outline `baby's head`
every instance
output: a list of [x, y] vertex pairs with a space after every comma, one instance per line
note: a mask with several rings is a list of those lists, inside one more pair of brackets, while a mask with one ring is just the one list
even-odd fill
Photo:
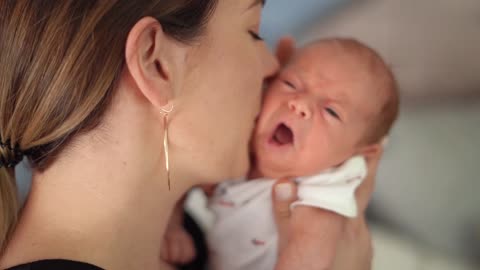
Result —
[[399, 99], [395, 80], [393, 74], [379, 55], [373, 50], [357, 41], [349, 39], [325, 39], [310, 44], [299, 50], [289, 63], [283, 69], [265, 92], [263, 107], [257, 125], [254, 137], [254, 149], [256, 157], [256, 170], [266, 177], [287, 177], [311, 175], [332, 167], [339, 165], [354, 155], [368, 155], [378, 150], [382, 140], [389, 131], [398, 114]]

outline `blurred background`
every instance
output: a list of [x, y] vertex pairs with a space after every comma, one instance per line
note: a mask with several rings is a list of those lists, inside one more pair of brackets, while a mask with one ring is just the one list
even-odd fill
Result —
[[399, 82], [402, 100], [400, 117], [392, 133], [377, 179], [376, 189], [369, 211], [369, 218], [372, 224], [375, 247], [374, 270], [479, 269], [480, 247], [480, 100], [480, 0], [269, 0], [263, 17], [262, 34], [273, 48], [279, 37], [287, 34], [296, 38], [300, 45], [317, 38], [336, 36], [357, 38], [377, 50], [387, 61], [392, 68]]
[[[374, 270], [461, 270], [480, 269], [480, 195], [480, 112], [480, 0], [267, 0], [261, 32], [272, 48], [279, 37], [287, 34], [296, 38], [300, 45], [317, 38], [334, 36], [353, 37], [366, 43], [378, 51], [388, 62], [396, 75], [401, 89], [402, 105], [400, 117], [393, 131], [377, 177], [376, 190], [368, 213], [373, 235], [375, 251]], [[22, 194], [26, 194], [29, 184], [28, 171], [19, 166], [17, 171], [19, 184]], [[202, 215], [198, 194], [193, 194], [187, 206]]]

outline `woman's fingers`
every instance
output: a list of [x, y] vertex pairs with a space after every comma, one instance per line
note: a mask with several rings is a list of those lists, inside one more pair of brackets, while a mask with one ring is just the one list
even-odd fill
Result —
[[178, 239], [174, 238], [171, 238], [169, 242], [169, 260], [173, 263], [178, 263], [180, 260], [181, 248], [181, 244]]
[[341, 240], [338, 245], [334, 266], [331, 270], [348, 270], [352, 269], [365, 270], [371, 270], [372, 265], [373, 251], [371, 236], [364, 217], [360, 216], [355, 219], [348, 220]]
[[168, 253], [168, 240], [166, 239], [165, 238], [161, 248], [160, 257], [163, 261], [168, 262], [169, 262]]
[[289, 36], [284, 36], [277, 42], [276, 55], [277, 58], [280, 64], [280, 66], [284, 66], [290, 59], [293, 55], [295, 50], [295, 42], [293, 38]]
[[164, 241], [161, 251], [161, 258], [165, 261], [174, 264], [185, 264], [190, 262], [196, 257], [196, 252], [193, 240], [191, 236], [187, 232], [182, 229], [177, 229], [179, 230], [174, 230], [168, 234]]
[[286, 179], [279, 179], [274, 185], [272, 191], [272, 202], [273, 210], [278, 232], [279, 238], [279, 250], [280, 252], [288, 242], [289, 234], [289, 228], [291, 212], [290, 206], [297, 198], [297, 189], [296, 185], [293, 181]]
[[359, 215], [363, 215], [363, 214], [367, 207], [375, 187], [375, 180], [379, 164], [384, 151], [384, 146], [380, 143], [373, 152], [366, 156], [368, 172], [367, 176], [361, 185], [357, 189], [355, 193], [357, 201], [359, 211]]
[[180, 263], [185, 264], [191, 262], [195, 258], [196, 254], [194, 243], [192, 238], [186, 231], [182, 231], [184, 232], [178, 237], [180, 237], [179, 241], [181, 244], [181, 248], [180, 250], [181, 254], [178, 260]]
[[375, 173], [378, 167], [379, 163], [384, 151], [384, 147], [383, 143], [378, 145], [377, 149], [374, 154], [367, 156], [367, 163], [369, 171], [374, 171]]

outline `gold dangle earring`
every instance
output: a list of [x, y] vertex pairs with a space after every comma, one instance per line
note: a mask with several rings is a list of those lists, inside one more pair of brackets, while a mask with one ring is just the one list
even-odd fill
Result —
[[164, 138], [163, 143], [164, 147], [165, 163], [166, 170], [167, 174], [168, 185], [169, 191], [171, 188], [170, 175], [169, 162], [169, 158], [168, 139], [168, 116], [173, 110], [174, 107], [173, 104], [169, 110], [161, 109], [161, 113], [164, 115]]

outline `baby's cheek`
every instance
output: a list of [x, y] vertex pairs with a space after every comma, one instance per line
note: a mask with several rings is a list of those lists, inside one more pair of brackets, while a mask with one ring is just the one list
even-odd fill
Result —
[[310, 139], [308, 150], [311, 154], [310, 156], [319, 164], [324, 164], [328, 157], [332, 155], [331, 150], [334, 143], [330, 137], [328, 136], [323, 132], [317, 132], [315, 138], [311, 140]]
[[269, 118], [271, 118], [269, 116], [273, 114], [278, 108], [274, 99], [266, 97], [263, 101], [261, 106], [259, 115], [259, 119], [261, 119], [264, 121]]
[[276, 99], [274, 94], [270, 92], [266, 91], [268, 92], [264, 94], [263, 99], [263, 107], [268, 108], [272, 107], [276, 102]]

